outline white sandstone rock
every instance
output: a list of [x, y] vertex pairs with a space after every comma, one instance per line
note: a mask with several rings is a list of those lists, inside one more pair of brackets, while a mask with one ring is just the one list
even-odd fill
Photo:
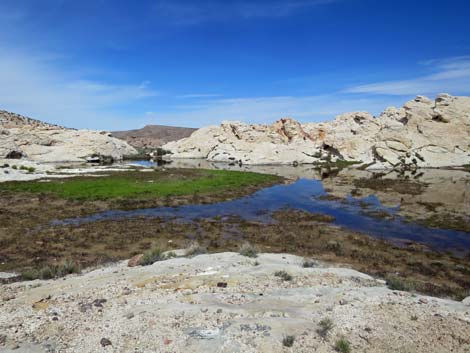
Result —
[[166, 144], [162, 147], [172, 153], [168, 158], [202, 158], [215, 162], [241, 163], [250, 165], [263, 164], [305, 164], [339, 160], [358, 161], [369, 165], [369, 169], [414, 168], [427, 167], [452, 167], [470, 164], [470, 97], [454, 97], [447, 94], [441, 94], [433, 101], [420, 95], [400, 108], [389, 107], [377, 118], [365, 112], [348, 113], [340, 115], [330, 122], [301, 124], [293, 119], [285, 118], [270, 125], [258, 125], [239, 122], [224, 122], [219, 126], [212, 126], [200, 129], [187, 138]]
[[132, 155], [138, 152], [124, 141], [114, 138], [110, 133], [102, 131], [80, 130], [69, 129], [49, 124], [4, 111], [0, 111], [0, 158], [25, 158], [39, 162], [85, 162], [88, 157], [95, 155], [120, 160], [126, 155]]

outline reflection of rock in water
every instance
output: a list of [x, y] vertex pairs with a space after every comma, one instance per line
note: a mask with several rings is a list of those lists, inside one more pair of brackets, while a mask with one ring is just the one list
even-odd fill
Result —
[[301, 178], [312, 179], [320, 179], [321, 175], [320, 169], [314, 165], [299, 165], [295, 167], [291, 165], [258, 165], [254, 166], [246, 165], [230, 165], [226, 163], [220, 163], [212, 162], [202, 159], [175, 159], [165, 167], [174, 168], [192, 168], [215, 169], [246, 171], [277, 175], [293, 179]]
[[[421, 170], [419, 174], [408, 173], [403, 175], [396, 173], [382, 174], [377, 176], [370, 172], [353, 169], [342, 169], [336, 178], [322, 179], [324, 187], [335, 197], [344, 198], [351, 194], [355, 198], [362, 198], [371, 195], [375, 195], [383, 205], [390, 207], [399, 207], [398, 214], [434, 227], [460, 229], [470, 232], [470, 204], [469, 200], [470, 186], [470, 173], [462, 171], [454, 171], [433, 169]], [[383, 188], [378, 187], [377, 178], [383, 181]]]
[[398, 214], [431, 227], [455, 229], [470, 232], [470, 173], [460, 170], [422, 169], [418, 171], [398, 172], [374, 172], [351, 168], [343, 169], [310, 165], [300, 165], [296, 167], [285, 165], [230, 166], [224, 163], [216, 163], [198, 159], [174, 160], [165, 167], [173, 168], [190, 168], [223, 169], [258, 172], [279, 175], [291, 179], [296, 179], [300, 178], [321, 180], [328, 197], [339, 199], [344, 199], [351, 196], [358, 200], [374, 194], [383, 206], [392, 208], [399, 207]]

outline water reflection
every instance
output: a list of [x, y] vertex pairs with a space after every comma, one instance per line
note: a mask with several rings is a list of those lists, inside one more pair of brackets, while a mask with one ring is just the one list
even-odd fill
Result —
[[221, 216], [237, 216], [249, 221], [272, 222], [271, 214], [279, 209], [286, 208], [326, 214], [336, 217], [334, 224], [342, 227], [398, 242], [411, 241], [421, 242], [435, 249], [464, 253], [470, 250], [470, 232], [469, 173], [463, 171], [423, 170], [418, 174], [400, 175], [395, 173], [381, 174], [351, 169], [337, 170], [325, 177], [326, 173], [311, 166], [292, 167], [288, 166], [227, 166], [209, 163], [205, 161], [181, 161], [165, 167], [185, 167], [237, 169], [276, 174], [297, 180], [287, 185], [279, 185], [261, 190], [250, 196], [230, 201], [206, 205], [190, 205], [173, 208], [164, 207], [129, 211], [110, 211], [97, 214], [89, 217], [66, 220], [57, 223], [78, 224], [106, 219], [116, 219], [141, 216], [146, 217], [175, 217], [182, 221], [190, 221], [199, 218], [211, 218]]

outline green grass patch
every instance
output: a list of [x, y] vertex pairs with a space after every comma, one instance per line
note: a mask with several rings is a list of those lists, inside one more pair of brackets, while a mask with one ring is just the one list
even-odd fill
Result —
[[25, 182], [12, 182], [0, 184], [0, 191], [43, 193], [53, 194], [61, 198], [87, 200], [125, 198], [143, 199], [173, 196], [194, 195], [236, 189], [247, 186], [265, 184], [279, 180], [277, 176], [246, 172], [218, 170], [207, 170], [171, 169], [165, 171], [143, 172], [124, 172], [114, 173], [108, 176], [94, 177], [78, 177], [42, 182], [33, 181]]

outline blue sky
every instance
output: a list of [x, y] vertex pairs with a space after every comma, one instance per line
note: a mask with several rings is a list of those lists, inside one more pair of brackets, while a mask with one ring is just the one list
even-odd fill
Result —
[[256, 0], [252, 1], [180, 0], [0, 0], [0, 108], [71, 127], [113, 130], [139, 128], [148, 123], [199, 127], [227, 120], [268, 123], [285, 116], [291, 116], [303, 122], [328, 120], [342, 112], [364, 110], [377, 114], [389, 105], [400, 105], [418, 94], [433, 96], [442, 91], [461, 96], [470, 94], [470, 1], [334, 0]]

